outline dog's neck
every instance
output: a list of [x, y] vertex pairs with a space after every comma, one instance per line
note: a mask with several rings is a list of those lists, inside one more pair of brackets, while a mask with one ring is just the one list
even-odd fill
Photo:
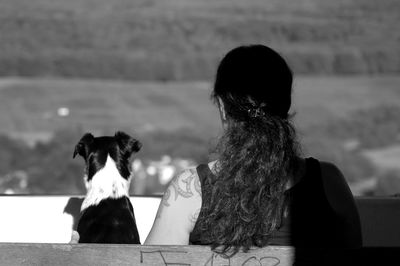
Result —
[[99, 204], [101, 200], [105, 199], [110, 198], [116, 199], [125, 196], [129, 197], [129, 189], [130, 179], [127, 180], [121, 176], [113, 159], [109, 155], [103, 168], [96, 173], [88, 183], [86, 176], [85, 181], [87, 190], [87, 194], [83, 202], [81, 208], [81, 212], [90, 206], [95, 206]]

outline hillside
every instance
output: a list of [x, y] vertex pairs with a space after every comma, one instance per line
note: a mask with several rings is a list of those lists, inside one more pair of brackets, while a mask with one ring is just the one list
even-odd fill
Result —
[[100, 0], [2, 0], [0, 4], [0, 76], [52, 76], [144, 80], [208, 80], [213, 76], [217, 62], [225, 52], [236, 45], [250, 43], [264, 43], [276, 48], [286, 56], [297, 73], [312, 74], [355, 74], [400, 73], [400, 2], [396, 0], [342, 0], [338, 1], [320, 0], [274, 0], [270, 1], [256, 0], [169, 0], [116, 0], [112, 1]]
[[[123, 130], [133, 135], [143, 142], [143, 148], [137, 156], [147, 165], [159, 160], [164, 154], [174, 158], [186, 158], [198, 163], [207, 161], [221, 129], [218, 112], [209, 99], [211, 84], [206, 82], [142, 82], [60, 79], [28, 79], [14, 78], [0, 80], [0, 146], [0, 193], [5, 180], [29, 180], [29, 187], [20, 193], [82, 193], [84, 189], [81, 181], [82, 161], [72, 159], [73, 148], [84, 132], [91, 132], [96, 135], [111, 134], [118, 130]], [[400, 189], [399, 185], [394, 185], [400, 175], [398, 169], [394, 169], [386, 158], [391, 156], [391, 163], [398, 159], [398, 153], [387, 154], [387, 150], [400, 145], [400, 125], [399, 121], [400, 103], [399, 77], [309, 77], [297, 76], [294, 85], [294, 105], [292, 111], [297, 113], [294, 119], [298, 129], [299, 140], [302, 144], [304, 156], [311, 156], [336, 163], [344, 173], [349, 183], [371, 187], [369, 179], [375, 182], [371, 185], [381, 187], [381, 193], [392, 194]], [[25, 142], [45, 141], [33, 147], [25, 146]], [[393, 180], [391, 184], [379, 185], [379, 180]], [[47, 180], [50, 175], [55, 182]], [[155, 191], [145, 190], [147, 194]], [[362, 188], [357, 191], [369, 190]]]

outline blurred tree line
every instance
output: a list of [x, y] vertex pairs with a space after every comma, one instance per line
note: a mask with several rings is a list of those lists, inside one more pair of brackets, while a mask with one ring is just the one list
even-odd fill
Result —
[[[353, 112], [349, 117], [308, 128], [300, 135], [305, 155], [333, 162], [342, 170], [348, 182], [352, 184], [371, 178], [377, 178], [376, 194], [391, 194], [400, 193], [400, 172], [396, 170], [381, 171], [362, 153], [367, 150], [378, 150], [395, 145], [400, 146], [400, 121], [398, 117], [400, 108], [395, 106], [379, 106], [366, 110]], [[0, 185], [1, 194], [5, 192], [8, 185], [19, 189], [13, 191], [16, 193], [51, 194], [85, 194], [83, 179], [84, 162], [80, 158], [73, 160], [72, 155], [75, 146], [84, 132], [78, 130], [66, 129], [56, 132], [51, 140], [47, 142], [39, 143], [32, 147], [27, 146], [24, 142], [0, 135]], [[212, 159], [215, 154], [214, 149], [217, 139], [209, 140], [205, 135], [190, 129], [182, 129], [178, 131], [157, 131], [131, 135], [143, 142], [143, 149], [134, 156], [144, 162], [152, 160], [158, 160], [164, 155], [174, 158], [188, 159], [196, 163], [204, 163]], [[152, 184], [159, 190], [161, 186]], [[153, 183], [159, 181], [151, 179]], [[151, 193], [151, 189], [146, 191]]]
[[[328, 121], [324, 124], [311, 126], [304, 132], [303, 145], [307, 153], [319, 159], [334, 162], [343, 172], [348, 182], [354, 184], [370, 179], [376, 179], [375, 187], [367, 193], [381, 195], [391, 195], [400, 193], [400, 169], [397, 164], [390, 167], [377, 165], [370, 157], [366, 156], [366, 152], [378, 152], [390, 148], [400, 148], [400, 120], [398, 119], [400, 111], [400, 107], [391, 105], [378, 105], [371, 108], [354, 111], [346, 118], [335, 119]], [[390, 161], [394, 158], [386, 158]]]
[[[83, 194], [86, 192], [83, 180], [84, 168], [84, 161], [80, 158], [71, 158], [76, 144], [80, 139], [84, 133], [79, 130], [64, 129], [66, 130], [56, 132], [49, 142], [38, 142], [35, 146], [30, 147], [22, 141], [13, 139], [4, 135], [0, 135], [0, 176], [0, 194], [6, 192], [9, 188], [14, 193], [53, 194]], [[189, 158], [196, 162], [208, 162], [209, 146], [209, 141], [190, 130], [182, 130], [178, 132], [159, 132], [149, 133], [134, 137], [139, 139], [143, 144], [143, 149], [133, 156], [145, 162], [151, 160], [155, 161], [160, 159], [161, 156], [168, 155], [173, 158]], [[155, 182], [153, 179], [148, 182]]]

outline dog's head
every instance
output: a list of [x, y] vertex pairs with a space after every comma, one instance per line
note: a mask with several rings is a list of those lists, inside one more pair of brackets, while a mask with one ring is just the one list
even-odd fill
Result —
[[140, 150], [142, 145], [139, 141], [135, 139], [123, 132], [116, 132], [114, 136], [94, 137], [91, 133], [86, 133], [81, 139], [75, 147], [73, 158], [79, 155], [83, 157], [86, 163], [86, 174], [87, 182], [90, 182], [95, 174], [101, 170], [104, 169], [108, 161], [112, 160], [116, 167], [119, 173], [124, 179], [128, 180], [130, 176], [130, 159], [132, 155]]

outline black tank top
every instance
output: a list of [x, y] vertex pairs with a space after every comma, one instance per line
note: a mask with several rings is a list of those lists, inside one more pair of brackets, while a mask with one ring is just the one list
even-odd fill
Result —
[[[281, 226], [273, 235], [269, 243], [271, 245], [289, 245], [299, 247], [333, 247], [343, 245], [343, 234], [345, 225], [345, 221], [337, 215], [326, 197], [321, 174], [321, 170], [319, 161], [313, 158], [307, 158], [305, 173], [298, 183], [285, 192], [288, 202], [288, 214], [284, 218]], [[202, 197], [202, 206], [198, 217], [206, 215], [204, 210], [210, 202], [213, 174], [207, 164], [197, 166], [197, 172], [201, 183]], [[208, 232], [202, 231], [202, 227], [197, 221], [190, 235], [189, 242], [194, 245], [208, 245], [212, 243], [202, 243], [202, 235]]]

